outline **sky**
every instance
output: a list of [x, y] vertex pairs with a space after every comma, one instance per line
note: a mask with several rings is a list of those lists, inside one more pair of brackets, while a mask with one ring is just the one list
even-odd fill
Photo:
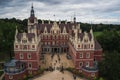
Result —
[[18, 19], [25, 19], [29, 17], [30, 16], [30, 12], [32, 3], [33, 3], [35, 14], [35, 15], [38, 19], [51, 20], [58, 20], [56, 21], [63, 20], [72, 21], [74, 16], [76, 17], [76, 21], [78, 22], [91, 23], [98, 23], [115, 24], [120, 24], [120, 0], [0, 0], [0, 18], [12, 18], [14, 17]]

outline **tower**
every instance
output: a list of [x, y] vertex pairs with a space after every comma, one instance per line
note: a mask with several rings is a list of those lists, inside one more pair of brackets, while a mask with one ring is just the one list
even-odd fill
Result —
[[35, 16], [34, 12], [33, 3], [31, 7], [31, 12], [30, 16], [33, 17]]
[[38, 21], [36, 17], [35, 16], [33, 5], [32, 3], [30, 14], [30, 17], [28, 19], [28, 33], [36, 33], [34, 31], [38, 32], [37, 31], [36, 29], [38, 22]]

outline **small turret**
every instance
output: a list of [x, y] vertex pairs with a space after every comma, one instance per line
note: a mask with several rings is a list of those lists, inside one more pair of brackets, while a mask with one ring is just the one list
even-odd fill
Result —
[[74, 19], [74, 23], [76, 23], [76, 17], [74, 15], [73, 21]]
[[59, 24], [61, 24], [61, 20], [59, 20]]
[[18, 30], [16, 25], [16, 28], [15, 37], [15, 41], [17, 44], [17, 38]]
[[67, 24], [67, 20], [65, 20], [65, 24]]
[[42, 24], [44, 24], [44, 20], [42, 20]]
[[18, 34], [18, 30], [16, 25], [16, 36]]
[[93, 32], [92, 26], [91, 25], [90, 33], [92, 36], [92, 41], [94, 39]]
[[48, 24], [50, 24], [50, 20], [49, 19]]

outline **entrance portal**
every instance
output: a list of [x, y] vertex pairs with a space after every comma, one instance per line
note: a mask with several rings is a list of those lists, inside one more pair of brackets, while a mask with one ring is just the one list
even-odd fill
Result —
[[57, 48], [54, 48], [54, 52], [57, 53], [58, 52]]

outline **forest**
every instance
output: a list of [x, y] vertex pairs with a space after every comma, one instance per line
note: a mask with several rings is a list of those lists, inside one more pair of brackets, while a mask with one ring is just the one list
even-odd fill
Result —
[[[91, 24], [78, 22], [80, 23], [80, 26], [83, 31], [85, 30], [90, 31], [88, 30], [92, 27], [93, 29], [95, 38], [96, 38], [101, 45], [103, 49], [103, 60], [100, 62], [99, 67], [100, 71], [99, 69], [100, 75], [98, 75], [104, 79], [101, 80], [105, 79], [103, 80], [120, 80], [120, 25], [110, 24], [101, 24], [103, 23], [97, 24]], [[10, 57], [14, 56], [13, 48], [14, 38], [16, 26], [18, 27], [18, 31], [21, 32], [28, 31], [26, 30], [27, 28], [27, 19], [21, 20], [15, 18], [11, 18], [11, 19], [6, 18], [4, 19], [0, 19], [0, 61], [4, 61], [10, 59]], [[38, 22], [41, 23], [41, 21], [39, 18]], [[45, 20], [46, 23], [49, 21]], [[62, 22], [64, 22], [63, 20]]]

